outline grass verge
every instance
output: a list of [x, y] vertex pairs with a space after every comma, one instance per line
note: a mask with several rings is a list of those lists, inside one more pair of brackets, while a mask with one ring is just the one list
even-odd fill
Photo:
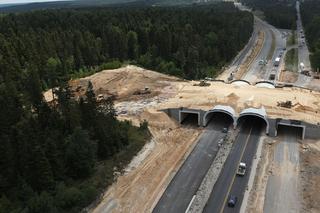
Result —
[[270, 30], [272, 37], [272, 42], [271, 47], [268, 54], [267, 59], [268, 61], [271, 60], [275, 51], [275, 45], [276, 47], [275, 40], [275, 36], [273, 32], [273, 31]]
[[289, 50], [286, 55], [285, 58], [285, 69], [289, 71], [296, 72], [298, 72], [298, 49], [296, 48], [292, 48], [294, 49]]
[[292, 32], [288, 38], [287, 41], [286, 45], [289, 46], [297, 44], [296, 43], [296, 36], [295, 32]]

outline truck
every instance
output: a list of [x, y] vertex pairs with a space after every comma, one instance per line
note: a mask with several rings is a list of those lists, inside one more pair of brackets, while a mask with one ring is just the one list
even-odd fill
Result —
[[269, 80], [275, 80], [275, 74], [273, 73], [272, 72], [269, 76]]
[[240, 162], [239, 166], [238, 167], [237, 173], [236, 174], [240, 176], [244, 176], [246, 171], [246, 164], [244, 162]]
[[303, 71], [305, 67], [304, 64], [304, 63], [301, 62], [299, 65], [300, 70]]
[[280, 64], [280, 57], [277, 57], [274, 62], [274, 66], [278, 67]]

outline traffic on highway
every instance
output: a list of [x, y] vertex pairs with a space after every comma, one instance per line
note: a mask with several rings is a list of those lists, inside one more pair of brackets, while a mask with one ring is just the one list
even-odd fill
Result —
[[232, 125], [232, 120], [230, 117], [223, 114], [216, 114], [211, 120], [206, 128], [205, 132], [201, 136], [196, 146], [181, 167], [167, 188], [153, 211], [154, 213], [163, 212], [169, 213], [184, 212], [187, 208], [192, 198], [196, 193], [203, 179], [207, 172], [219, 149], [219, 143], [222, 143], [228, 133], [224, 130]]
[[[248, 118], [239, 125], [239, 132], [236, 137], [230, 152], [204, 206], [203, 212], [207, 213], [240, 212], [245, 193], [248, 189], [248, 183], [252, 169], [252, 165], [256, 155], [257, 149], [263, 135], [266, 124], [262, 119], [252, 118]], [[230, 123], [223, 122], [217, 123], [211, 122], [200, 139], [197, 145], [176, 174], [153, 210], [154, 213], [163, 212], [192, 212], [189, 208], [193, 202], [198, 189], [204, 177], [215, 157], [218, 151], [218, 142], [228, 134], [221, 130], [225, 127], [230, 128]], [[254, 23], [254, 31], [251, 38], [246, 46], [231, 63], [226, 71], [231, 82], [234, 73], [236, 73], [240, 66], [252, 52], [259, 33], [263, 33], [263, 44], [257, 55], [250, 65], [242, 79], [251, 82], [262, 80], [277, 82], [285, 62], [285, 56], [288, 50], [297, 47], [293, 46], [287, 47], [287, 40], [291, 31], [278, 29], [259, 18], [255, 16]], [[299, 1], [296, 2], [297, 22], [297, 30], [299, 75], [298, 80], [294, 83], [298, 86], [305, 86], [311, 79], [307, 71], [311, 70], [308, 48], [306, 44], [305, 37], [300, 14], [300, 6]], [[268, 192], [265, 206], [264, 208], [266, 212], [282, 212], [283, 208], [280, 211], [273, 196], [277, 186], [284, 187], [283, 191], [292, 186], [284, 183], [276, 183], [270, 178], [267, 188]], [[284, 138], [284, 142], [293, 141], [293, 144], [297, 142], [297, 136], [290, 130], [281, 133]], [[289, 145], [294, 156], [298, 155], [297, 148], [292, 148], [296, 145]], [[243, 10], [249, 10], [246, 8], [239, 4], [237, 7]], [[276, 196], [285, 196], [279, 192]]]
[[[241, 125], [241, 129], [239, 134], [234, 143], [234, 145], [226, 161], [223, 169], [212, 191], [209, 199], [204, 210], [205, 213], [214, 212], [220, 213], [223, 212], [239, 212], [244, 194], [247, 186], [248, 181], [252, 163], [259, 141], [263, 128], [265, 124], [263, 121], [252, 118], [247, 120]], [[239, 167], [241, 163], [245, 165], [245, 172], [238, 174]], [[237, 202], [232, 202], [235, 200]]]

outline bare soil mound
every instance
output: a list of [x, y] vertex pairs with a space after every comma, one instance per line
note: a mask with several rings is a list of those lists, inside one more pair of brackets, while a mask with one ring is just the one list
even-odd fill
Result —
[[130, 65], [119, 69], [111, 70], [106, 70], [85, 78], [81, 80], [87, 80], [91, 81], [98, 96], [100, 94], [107, 95], [111, 94], [115, 96], [117, 100], [134, 100], [144, 98], [150, 98], [155, 96], [159, 94], [162, 88], [170, 85], [170, 82], [181, 81], [180, 79], [152, 71], [141, 68], [134, 66]]

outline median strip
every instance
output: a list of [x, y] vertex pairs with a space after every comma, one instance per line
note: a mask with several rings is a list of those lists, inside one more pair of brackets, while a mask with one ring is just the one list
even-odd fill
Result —
[[212, 163], [209, 169], [198, 190], [195, 196], [195, 198], [192, 204], [188, 210], [188, 213], [194, 213], [203, 212], [203, 210], [209, 198], [213, 188], [215, 184], [218, 179], [221, 172], [228, 156], [231, 150], [236, 137], [239, 133], [239, 129], [233, 131], [232, 134], [225, 139], [225, 141], [220, 147], [216, 157]]
[[260, 31], [259, 30], [257, 42], [256, 43], [253, 49], [252, 49], [250, 54], [246, 59], [240, 66], [238, 70], [235, 75], [235, 79], [241, 79], [248, 70], [253, 62], [259, 54], [261, 51], [264, 43], [265, 37], [265, 36], [264, 32]]

